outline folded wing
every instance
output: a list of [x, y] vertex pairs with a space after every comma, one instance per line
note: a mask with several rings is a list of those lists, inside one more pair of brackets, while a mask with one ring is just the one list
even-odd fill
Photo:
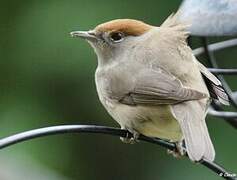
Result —
[[198, 63], [199, 68], [203, 76], [208, 89], [212, 98], [219, 101], [221, 103], [225, 105], [229, 105], [229, 101], [228, 97], [223, 88], [221, 83], [206, 67], [197, 61]]
[[120, 102], [125, 104], [134, 105], [138, 104], [149, 105], [172, 104], [181, 103], [179, 102], [194, 100], [202, 99], [208, 96], [206, 94], [190, 88], [184, 87], [179, 79], [174, 76], [166, 71], [162, 69], [155, 70], [149, 69], [145, 69], [138, 74], [136, 78], [135, 84], [134, 84], [132, 89], [119, 99]]

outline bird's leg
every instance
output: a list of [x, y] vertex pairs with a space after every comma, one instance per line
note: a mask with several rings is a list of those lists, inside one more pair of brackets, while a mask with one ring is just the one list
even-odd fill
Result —
[[178, 141], [180, 142], [175, 142], [176, 148], [175, 150], [167, 150], [168, 154], [172, 154], [175, 158], [180, 158], [186, 154], [186, 150], [184, 146], [184, 141]]
[[[126, 137], [120, 137], [120, 139], [123, 143], [134, 144], [137, 142], [139, 142], [139, 140], [138, 139], [140, 134], [136, 131], [134, 130], [130, 131], [129, 129], [129, 132], [131, 132], [133, 136], [131, 137], [129, 137], [129, 133], [126, 133]], [[128, 130], [125, 128], [120, 128], [123, 129]]]
[[187, 152], [185, 146], [184, 141], [180, 141], [176, 143], [175, 142], [176, 148], [177, 149], [179, 154], [182, 156], [184, 156], [186, 153]]

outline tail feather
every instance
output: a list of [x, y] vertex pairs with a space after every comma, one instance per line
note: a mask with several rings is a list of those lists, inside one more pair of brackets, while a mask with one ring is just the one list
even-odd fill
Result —
[[215, 150], [209, 135], [206, 123], [205, 121], [202, 121], [203, 125], [201, 126], [205, 129], [203, 129], [205, 144], [205, 148], [206, 148], [205, 150], [204, 157], [208, 159], [210, 161], [214, 161], [215, 157]]
[[173, 105], [172, 107], [173, 113], [175, 117], [179, 123], [183, 134], [186, 146], [187, 151], [189, 158], [193, 161], [198, 161], [204, 158], [208, 159], [210, 161], [214, 161], [215, 155], [215, 151], [213, 145], [209, 136], [208, 130], [206, 126], [205, 119], [205, 110], [198, 101], [188, 101], [190, 102], [185, 102], [181, 104]]

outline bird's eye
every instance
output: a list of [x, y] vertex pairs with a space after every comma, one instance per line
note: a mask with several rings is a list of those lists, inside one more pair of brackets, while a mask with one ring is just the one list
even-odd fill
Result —
[[110, 37], [111, 41], [115, 42], [118, 43], [116, 42], [121, 42], [124, 38], [124, 34], [120, 32], [114, 32], [110, 34]]

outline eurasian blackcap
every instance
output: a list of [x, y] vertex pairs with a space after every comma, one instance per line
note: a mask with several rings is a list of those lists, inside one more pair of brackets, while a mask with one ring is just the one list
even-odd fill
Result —
[[[95, 29], [88, 31], [79, 31], [71, 32], [72, 37], [80, 37], [87, 40], [94, 49], [98, 58], [98, 66], [95, 74], [95, 78], [98, 95], [100, 100], [110, 115], [120, 124], [121, 128], [129, 131], [133, 134], [135, 139], [141, 134], [148, 136], [162, 138], [180, 144], [184, 139], [186, 148], [189, 158], [193, 161], [198, 161], [205, 158], [212, 162], [215, 157], [215, 151], [209, 135], [205, 120], [211, 97], [219, 101], [224, 104], [228, 104], [228, 98], [223, 89], [219, 80], [197, 61], [186, 41], [188, 34], [186, 29], [187, 25], [180, 23], [177, 19], [176, 15], [171, 15], [160, 27], [152, 26], [140, 21], [129, 19], [120, 19], [111, 21], [98, 25]], [[183, 148], [178, 148], [181, 154]]]

